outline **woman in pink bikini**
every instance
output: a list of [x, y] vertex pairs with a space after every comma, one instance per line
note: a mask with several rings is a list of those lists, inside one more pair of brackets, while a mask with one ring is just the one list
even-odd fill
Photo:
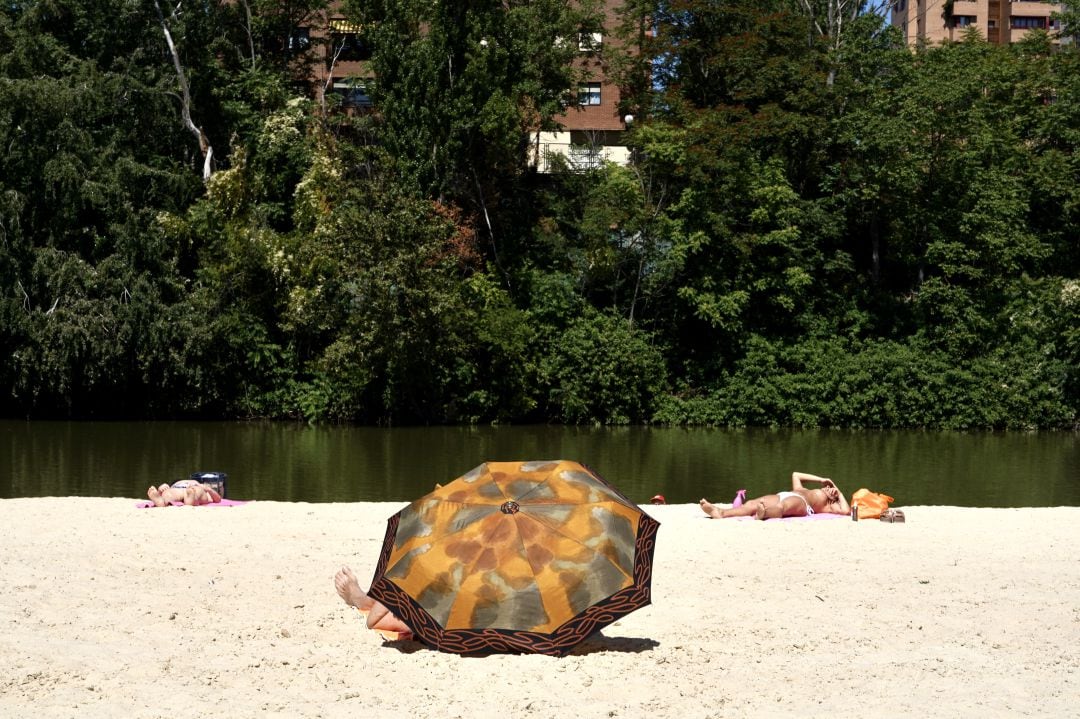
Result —
[[[817, 513], [846, 514], [850, 512], [850, 505], [831, 479], [800, 472], [793, 472], [791, 476], [792, 489], [747, 500], [741, 506], [728, 509], [722, 509], [702, 498], [699, 503], [703, 511], [712, 518], [723, 518], [753, 516], [760, 520], [785, 517], [799, 517]], [[803, 482], [816, 482], [821, 484], [820, 488], [808, 489], [803, 486]]]

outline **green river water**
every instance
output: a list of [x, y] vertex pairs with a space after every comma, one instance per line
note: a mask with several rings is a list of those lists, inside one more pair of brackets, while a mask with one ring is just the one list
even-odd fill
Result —
[[230, 498], [311, 502], [406, 501], [428, 492], [436, 482], [445, 483], [486, 460], [573, 459], [588, 465], [634, 500], [644, 504], [655, 494], [664, 494], [669, 503], [693, 502], [702, 497], [729, 502], [737, 489], [746, 488], [751, 496], [786, 488], [793, 469], [832, 477], [846, 494], [862, 486], [894, 496], [896, 505], [945, 505], [999, 507], [1080, 505], [1080, 435], [1073, 433], [969, 433], [815, 430], [624, 428], [588, 428], [553, 426], [379, 428], [252, 422], [33, 422], [0, 420], [0, 498], [53, 496], [144, 497], [147, 486], [185, 477], [193, 471], [226, 471]]

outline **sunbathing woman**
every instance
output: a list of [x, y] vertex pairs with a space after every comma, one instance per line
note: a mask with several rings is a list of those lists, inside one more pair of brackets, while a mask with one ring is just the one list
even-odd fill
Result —
[[[800, 472], [793, 472], [791, 476], [792, 490], [766, 495], [745, 501], [742, 506], [722, 509], [702, 498], [699, 503], [703, 511], [713, 518], [722, 518], [752, 516], [760, 520], [772, 518], [808, 516], [817, 513], [847, 514], [850, 510], [849, 504], [831, 479]], [[806, 489], [802, 482], [819, 482], [822, 488], [814, 489]]]
[[406, 638], [399, 635], [411, 636], [411, 629], [403, 622], [390, 612], [386, 606], [366, 594], [361, 588], [352, 570], [347, 566], [343, 566], [335, 575], [334, 582], [337, 592], [346, 604], [355, 608], [366, 615], [367, 628], [381, 631], [398, 633], [400, 638]]
[[147, 493], [149, 498], [156, 507], [163, 507], [175, 502], [182, 502], [187, 505], [195, 506], [221, 502], [221, 496], [215, 489], [208, 485], [192, 480], [179, 480], [172, 485], [164, 484], [157, 487], [150, 486]]

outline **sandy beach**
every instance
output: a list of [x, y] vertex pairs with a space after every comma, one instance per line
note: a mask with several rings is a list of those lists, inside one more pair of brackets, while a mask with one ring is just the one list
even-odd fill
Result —
[[653, 571], [653, 604], [624, 618], [564, 658], [500, 655], [465, 657], [437, 652], [414, 642], [385, 642], [336, 596], [331, 577], [343, 563], [352, 566], [367, 586], [389, 517], [402, 503], [319, 504], [255, 502], [239, 507], [135, 509], [135, 498], [40, 498], [0, 500], [0, 623], [0, 716], [8, 718], [85, 717], [772, 717], [777, 716], [1080, 717], [1080, 562], [1076, 557], [1080, 508], [1016, 509], [905, 507], [906, 524], [837, 520], [767, 522], [707, 519], [696, 505], [646, 507], [661, 523]]

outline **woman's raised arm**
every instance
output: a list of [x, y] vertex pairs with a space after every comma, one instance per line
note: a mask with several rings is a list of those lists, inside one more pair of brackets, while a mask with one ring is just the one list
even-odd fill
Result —
[[802, 490], [806, 488], [802, 485], [803, 481], [819, 482], [827, 486], [835, 486], [831, 479], [811, 474], [796, 471], [791, 474], [792, 490]]

